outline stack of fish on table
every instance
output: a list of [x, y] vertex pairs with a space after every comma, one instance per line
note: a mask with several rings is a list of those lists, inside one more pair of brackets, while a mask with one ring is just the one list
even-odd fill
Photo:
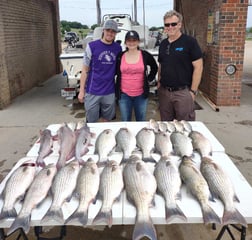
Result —
[[[44, 129], [41, 133], [37, 161], [27, 161], [17, 168], [11, 175], [7, 181], [1, 196], [3, 200], [3, 205], [0, 215], [0, 223], [6, 219], [14, 219], [8, 231], [8, 235], [21, 227], [26, 233], [29, 231], [32, 211], [51, 194], [52, 199], [50, 207], [41, 220], [41, 224], [54, 220], [62, 225], [76, 223], [85, 226], [88, 222], [88, 212], [90, 204], [95, 203], [97, 199], [101, 199], [102, 203], [99, 211], [92, 221], [92, 225], [102, 223], [111, 227], [113, 223], [112, 205], [120, 199], [121, 193], [125, 190], [128, 201], [136, 208], [136, 217], [132, 239], [139, 239], [145, 236], [151, 239], [157, 239], [155, 228], [152, 222], [149, 208], [154, 205], [155, 193], [159, 194], [163, 197], [165, 204], [165, 216], [167, 224], [172, 223], [177, 218], [186, 223], [187, 218], [178, 203], [181, 198], [181, 186], [184, 185], [193, 198], [197, 200], [200, 206], [204, 224], [240, 224], [247, 227], [246, 221], [236, 208], [234, 203], [240, 201], [236, 195], [231, 179], [212, 157], [212, 144], [202, 133], [194, 130], [189, 122], [184, 121], [158, 122], [152, 119], [135, 133], [131, 129], [124, 127], [115, 132], [111, 129], [104, 129], [97, 135], [90, 130], [88, 124], [64, 124], [57, 130], [57, 134], [53, 135], [49, 129]], [[72, 197], [78, 199], [78, 206], [66, 220], [62, 210], [63, 203], [70, 201]], [[210, 206], [209, 201], [216, 199], [220, 199], [225, 207], [221, 219]], [[56, 163], [47, 164], [47, 161], [55, 144], [58, 144], [59, 151]], [[21, 198], [23, 200], [21, 210], [17, 213], [14, 206]], [[195, 163], [194, 158], [195, 151], [200, 155], [200, 164]], [[94, 152], [90, 154], [89, 150], [94, 141]], [[114, 158], [114, 154], [119, 152], [120, 157]]]

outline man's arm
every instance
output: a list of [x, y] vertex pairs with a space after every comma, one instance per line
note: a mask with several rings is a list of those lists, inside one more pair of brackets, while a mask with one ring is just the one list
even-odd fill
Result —
[[[192, 82], [191, 86], [191, 90], [196, 92], [198, 89], [199, 85], [201, 81], [203, 69], [203, 62], [202, 58], [199, 59], [192, 62], [193, 68]], [[192, 91], [193, 98], [195, 94], [194, 95]]]
[[159, 62], [158, 69], [158, 76], [157, 87], [158, 89], [161, 85], [160, 83], [161, 75], [161, 65]]
[[85, 93], [85, 89], [87, 77], [89, 69], [89, 67], [84, 65], [83, 64], [82, 71], [80, 81], [80, 88], [79, 92], [78, 97], [79, 102], [83, 103], [84, 101]]

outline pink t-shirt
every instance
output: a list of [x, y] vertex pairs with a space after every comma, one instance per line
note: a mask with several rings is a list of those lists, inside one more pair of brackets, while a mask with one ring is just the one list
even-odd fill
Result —
[[121, 61], [120, 71], [121, 69], [121, 91], [132, 97], [141, 95], [144, 91], [143, 89], [144, 81], [144, 66], [142, 54], [140, 53], [139, 61], [137, 63], [131, 64], [126, 62], [126, 58], [124, 53]]

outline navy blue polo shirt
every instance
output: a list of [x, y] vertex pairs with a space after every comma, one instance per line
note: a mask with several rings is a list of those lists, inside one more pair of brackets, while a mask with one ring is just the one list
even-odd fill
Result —
[[161, 64], [161, 77], [160, 81], [162, 86], [177, 87], [187, 86], [190, 87], [192, 82], [192, 78], [193, 68], [192, 62], [201, 58], [202, 58], [202, 52], [198, 44], [196, 39], [188, 35], [182, 34], [177, 40], [171, 43], [166, 39], [163, 40], [160, 45], [159, 48], [158, 62]]

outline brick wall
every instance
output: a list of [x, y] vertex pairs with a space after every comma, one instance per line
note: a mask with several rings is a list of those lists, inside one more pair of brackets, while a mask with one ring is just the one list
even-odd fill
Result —
[[[59, 71], [59, 61], [58, 59], [60, 48], [58, 43], [59, 41], [58, 27], [59, 21], [56, 21], [58, 17], [58, 13], [57, 6], [58, 0], [49, 1], [47, 0], [1, 0], [0, 7], [1, 11], [0, 24], [0, 41], [0, 65], [4, 67], [0, 71], [1, 76], [0, 81], [1, 90], [0, 95], [0, 109], [8, 105], [14, 98], [35, 86], [40, 84]], [[4, 87], [4, 91], [2, 91], [2, 87]]]
[[[6, 64], [6, 60], [5, 55], [6, 57], [5, 50], [5, 41], [3, 28], [4, 28], [2, 19], [3, 19], [2, 9], [0, 5], [0, 109], [2, 108], [1, 106], [5, 106], [9, 104], [10, 95], [9, 86], [7, 69]], [[1, 2], [0, 4], [1, 6]]]
[[[204, 53], [204, 69], [203, 78], [199, 89], [214, 103], [219, 106], [234, 106], [240, 104], [242, 74], [243, 70], [243, 60], [244, 52], [245, 34], [248, 0], [217, 0], [199, 1], [193, 0], [189, 1], [183, 0], [176, 0], [176, 9], [184, 14], [185, 22], [185, 27], [188, 33], [195, 36], [199, 43]], [[237, 70], [234, 75], [227, 75], [225, 71], [227, 64], [234, 64]]]

